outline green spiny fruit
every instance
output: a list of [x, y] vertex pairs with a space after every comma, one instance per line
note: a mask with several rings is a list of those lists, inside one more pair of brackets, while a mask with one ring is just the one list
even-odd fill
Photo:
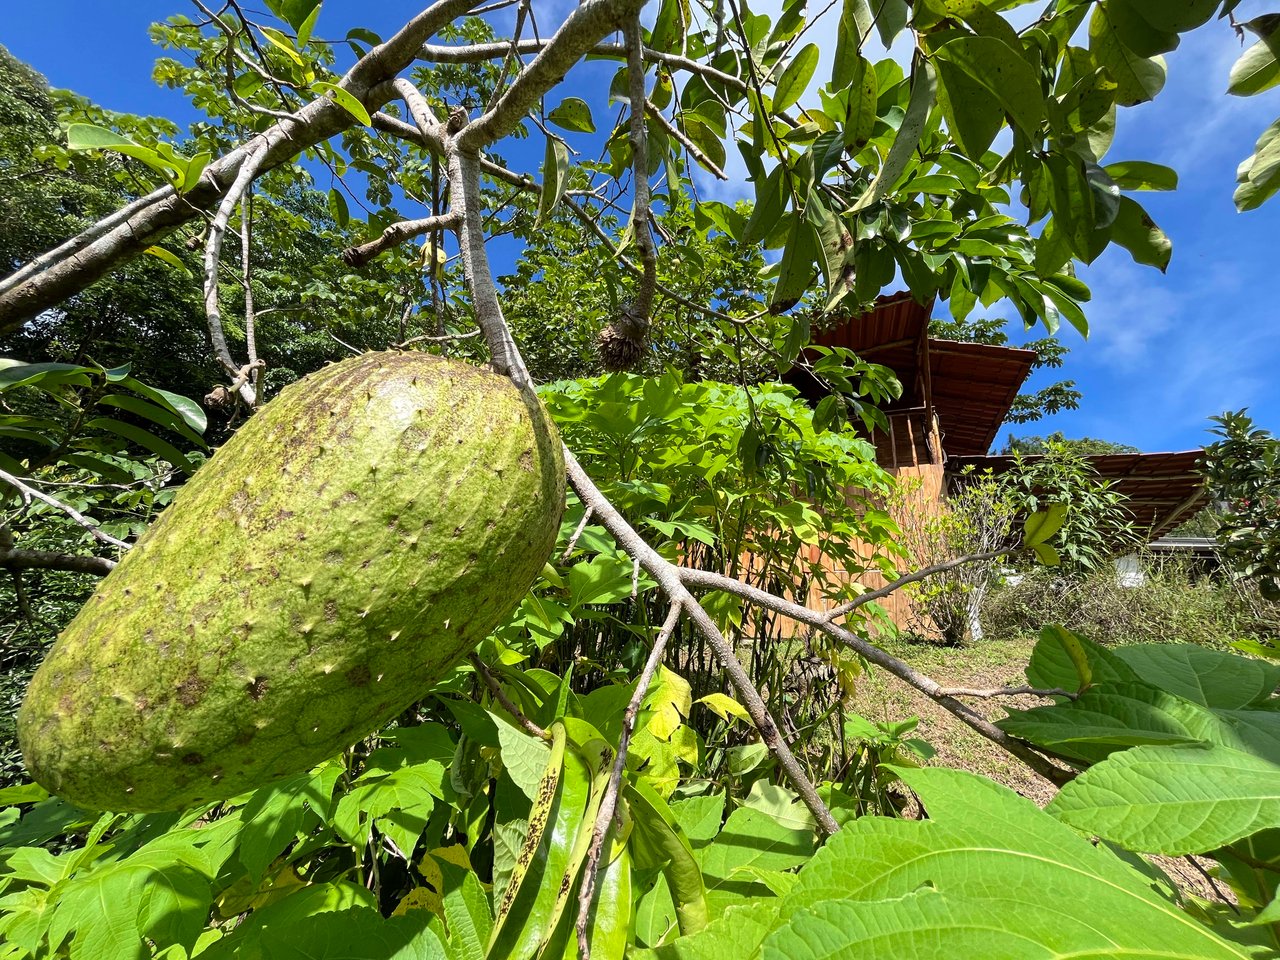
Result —
[[335, 364], [285, 389], [214, 455], [110, 574], [57, 641], [32, 681], [17, 719], [27, 769], [46, 788], [86, 808], [127, 811], [179, 809], [213, 801], [309, 768], [373, 731], [417, 699], [511, 613], [543, 567], [555, 544], [564, 502], [564, 464], [557, 432], [539, 401], [504, 378], [470, 365], [416, 353], [371, 353]]

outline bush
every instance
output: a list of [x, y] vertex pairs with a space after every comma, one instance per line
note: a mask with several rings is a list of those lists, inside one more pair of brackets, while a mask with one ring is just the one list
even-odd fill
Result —
[[1264, 600], [1255, 584], [1199, 577], [1185, 558], [1148, 556], [1141, 558], [1147, 579], [1141, 585], [1123, 586], [1110, 566], [1084, 575], [1066, 576], [1056, 570], [1040, 568], [1028, 572], [1016, 582], [1006, 582], [988, 594], [982, 610], [982, 622], [987, 636], [998, 640], [1036, 634], [1045, 623], [1057, 623], [1107, 646], [1165, 640], [1222, 648], [1240, 640], [1263, 640], [1280, 635], [1280, 603]]

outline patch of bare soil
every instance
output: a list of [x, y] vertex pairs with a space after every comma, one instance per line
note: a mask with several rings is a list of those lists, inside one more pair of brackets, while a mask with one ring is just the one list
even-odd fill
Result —
[[[1056, 792], [1053, 786], [929, 699], [883, 671], [875, 671], [862, 680], [853, 709], [872, 721], [899, 721], [911, 716], [919, 716], [918, 735], [938, 751], [930, 764], [962, 769], [989, 777], [1044, 807]], [[975, 654], [975, 650], [942, 651], [925, 648], [920, 658], [930, 662], [915, 665], [943, 685], [986, 688], [1026, 683], [1022, 674], [1029, 648], [1005, 645]], [[1006, 716], [1005, 707], [1025, 709], [1045, 702], [1037, 698], [1021, 696], [994, 700], [970, 699], [965, 702], [990, 721]], [[909, 650], [894, 652], [912, 662]]]

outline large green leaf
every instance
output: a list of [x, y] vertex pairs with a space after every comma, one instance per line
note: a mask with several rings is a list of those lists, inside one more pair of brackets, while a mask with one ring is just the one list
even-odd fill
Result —
[[594, 133], [596, 128], [589, 107], [586, 102], [576, 97], [568, 97], [547, 114], [547, 120], [566, 130], [584, 133]]
[[1212, 708], [1236, 709], [1260, 703], [1273, 695], [1280, 682], [1280, 663], [1272, 663], [1212, 649], [1195, 644], [1150, 643], [1123, 646], [1116, 649], [1115, 654], [1133, 669], [1136, 674], [1151, 685]]
[[798, 101], [808, 87], [818, 64], [820, 53], [817, 44], [810, 43], [797, 52], [778, 79], [773, 100], [773, 111], [783, 111]]
[[1280, 82], [1280, 31], [1273, 22], [1271, 28], [1263, 33], [1262, 38], [1246, 49], [1233, 66], [1229, 74], [1228, 93], [1240, 96], [1249, 96], [1271, 88]]
[[1220, 6], [1220, 0], [1125, 0], [1136, 10], [1156, 29], [1174, 32], [1184, 32], [1202, 25], [1210, 19]]
[[699, 852], [703, 873], [716, 881], [711, 886], [723, 886], [736, 880], [735, 873], [747, 866], [768, 870], [785, 870], [802, 864], [812, 856], [814, 847], [812, 827], [791, 825], [758, 809], [743, 807], [731, 813], [716, 839]]
[[1280, 190], [1280, 118], [1266, 129], [1255, 144], [1255, 152], [1241, 164], [1237, 172], [1238, 186], [1233, 197], [1238, 210], [1242, 212], [1256, 208]]
[[1124, 44], [1118, 36], [1103, 7], [1099, 4], [1091, 18], [1089, 28], [1090, 50], [1094, 55], [1099, 66], [1106, 68], [1117, 85], [1117, 101], [1120, 105], [1129, 106], [1153, 99], [1164, 86], [1166, 71], [1163, 57], [1141, 57]]
[[562, 197], [567, 186], [569, 174], [569, 152], [567, 144], [559, 136], [547, 135], [542, 169], [543, 181], [539, 199], [538, 218], [539, 223], [545, 221]]
[[1076, 700], [1015, 712], [997, 724], [1010, 733], [1059, 752], [1089, 761], [1099, 761], [1118, 748], [1147, 744], [1202, 742], [1227, 746], [1280, 761], [1280, 713], [1264, 710], [1215, 712], [1195, 702], [1144, 683], [1114, 683], [1093, 686]]
[[906, 171], [928, 124], [930, 114], [936, 101], [937, 85], [937, 71], [931, 60], [919, 60], [913, 68], [910, 94], [905, 114], [878, 174], [848, 212], [853, 213], [866, 208], [884, 198]]
[[1028, 682], [1035, 686], [1046, 689], [1058, 688], [1076, 692], [1094, 682], [1135, 681], [1139, 679], [1135, 672], [1112, 652], [1061, 627], [1049, 626], [1042, 629], [1025, 672]]
[[991, 145], [1005, 120], [998, 101], [986, 88], [959, 66], [947, 60], [939, 60], [938, 65], [938, 98], [951, 135], [964, 154], [970, 157], [981, 157]]
[[1172, 254], [1172, 243], [1165, 233], [1136, 201], [1126, 196], [1120, 198], [1120, 203], [1111, 231], [1113, 240], [1128, 250], [1136, 263], [1155, 266], [1163, 272], [1168, 268]]
[[1182, 855], [1211, 851], [1259, 831], [1280, 826], [1280, 765], [1241, 751], [1221, 746], [1142, 746], [1115, 753], [1065, 786], [1046, 809], [1076, 828], [1131, 850], [1169, 855]]
[[953, 64], [986, 89], [1027, 138], [1034, 143], [1038, 141], [1041, 123], [1045, 120], [1044, 100], [1035, 71], [1021, 53], [995, 37], [983, 36], [962, 36], [943, 44], [936, 52], [936, 56]]
[[1102, 847], [1097, 847], [1011, 791], [969, 773], [935, 768], [896, 771], [919, 796], [930, 819], [918, 822], [867, 817], [849, 822], [800, 872], [800, 885], [782, 901], [782, 924], [765, 940], [762, 956], [774, 960], [801, 958], [936, 958], [943, 955], [991, 958], [1241, 958], [1247, 955], [1159, 896], [1144, 877]]

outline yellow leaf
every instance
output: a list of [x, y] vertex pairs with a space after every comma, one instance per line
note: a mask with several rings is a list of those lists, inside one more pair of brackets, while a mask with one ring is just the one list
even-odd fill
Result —
[[750, 715], [739, 702], [723, 693], [717, 692], [703, 697], [696, 702], [705, 705], [724, 720], [729, 722], [734, 719], [738, 719], [750, 724]]
[[443, 906], [442, 899], [438, 893], [426, 887], [419, 887], [412, 890], [401, 899], [393, 912], [393, 916], [403, 916], [414, 910], [425, 910], [443, 917]]

